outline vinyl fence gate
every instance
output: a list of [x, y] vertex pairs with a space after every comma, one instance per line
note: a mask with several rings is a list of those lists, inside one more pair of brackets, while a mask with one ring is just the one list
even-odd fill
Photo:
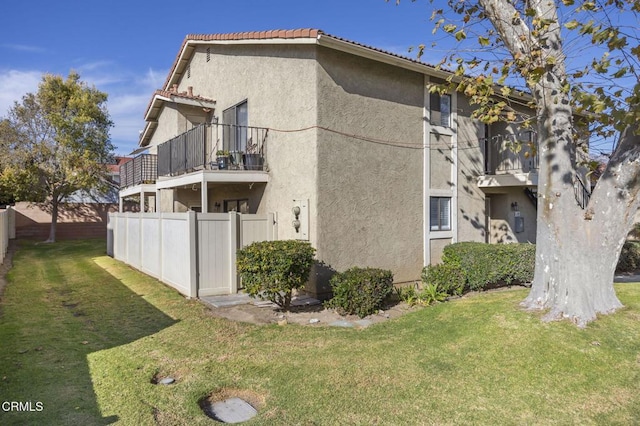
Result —
[[224, 213], [110, 213], [107, 227], [107, 251], [110, 256], [159, 279], [189, 297], [234, 294], [238, 291], [239, 281], [236, 271], [236, 253], [238, 249], [256, 241], [274, 240], [277, 236], [277, 227], [274, 214], [242, 214], [234, 212]]

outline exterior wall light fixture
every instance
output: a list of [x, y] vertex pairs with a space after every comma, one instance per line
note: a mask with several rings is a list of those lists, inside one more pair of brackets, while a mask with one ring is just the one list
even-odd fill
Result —
[[300, 230], [301, 223], [299, 219], [299, 218], [301, 211], [300, 207], [295, 205], [292, 209], [292, 213], [294, 214], [294, 219], [292, 222], [293, 227], [295, 228], [297, 234]]

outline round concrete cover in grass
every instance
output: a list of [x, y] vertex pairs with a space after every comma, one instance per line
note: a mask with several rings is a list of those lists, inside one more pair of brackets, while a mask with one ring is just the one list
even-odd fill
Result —
[[234, 397], [211, 404], [211, 412], [215, 417], [218, 420], [222, 422], [231, 424], [244, 422], [254, 417], [257, 413], [255, 408], [241, 398]]

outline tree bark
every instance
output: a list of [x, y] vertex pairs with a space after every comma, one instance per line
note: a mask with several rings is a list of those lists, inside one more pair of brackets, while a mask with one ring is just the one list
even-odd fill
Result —
[[[582, 328], [598, 315], [611, 313], [622, 306], [615, 294], [613, 280], [619, 255], [640, 203], [638, 198], [640, 187], [640, 138], [634, 134], [636, 129], [627, 129], [604, 174], [601, 178], [585, 210], [577, 202], [574, 188], [578, 174], [576, 144], [573, 138], [573, 116], [568, 93], [564, 89], [567, 79], [560, 27], [554, 2], [543, 0], [530, 0], [529, 7], [535, 10], [536, 16], [553, 23], [546, 28], [531, 31], [518, 16], [518, 12], [508, 0], [479, 0], [482, 7], [514, 58], [530, 58], [521, 70], [530, 83], [530, 88], [536, 104], [539, 151], [538, 206], [535, 274], [530, 293], [522, 303], [525, 308], [547, 310], [544, 320], [568, 318]], [[531, 70], [544, 70], [538, 81], [531, 80]]]
[[49, 236], [45, 243], [54, 243], [56, 239], [56, 232], [58, 217], [58, 212], [59, 202], [55, 196], [52, 201], [52, 205], [51, 222]]

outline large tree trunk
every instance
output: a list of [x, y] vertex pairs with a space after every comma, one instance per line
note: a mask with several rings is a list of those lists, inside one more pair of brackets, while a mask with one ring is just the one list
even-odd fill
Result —
[[[540, 164], [538, 186], [538, 207], [535, 275], [530, 294], [522, 303], [526, 308], [548, 310], [545, 320], [568, 318], [582, 327], [598, 315], [610, 313], [622, 306], [614, 293], [613, 280], [619, 254], [640, 203], [638, 198], [640, 187], [640, 138], [634, 134], [636, 129], [627, 129], [605, 172], [593, 193], [586, 210], [578, 204], [574, 190], [578, 177], [576, 144], [573, 138], [573, 116], [565, 84], [567, 80], [561, 34], [555, 3], [544, 0], [531, 0], [527, 5], [535, 11], [537, 17], [552, 23], [547, 27], [533, 31], [527, 26], [524, 19], [515, 19], [520, 14], [509, 0], [479, 0], [485, 12], [514, 58], [520, 58], [522, 75], [528, 82], [537, 106], [537, 122]], [[534, 79], [541, 69], [542, 75]]]
[[[530, 294], [521, 304], [527, 308], [549, 310], [544, 319], [549, 320], [568, 318], [582, 328], [599, 314], [608, 314], [623, 306], [615, 295], [613, 280], [619, 256], [627, 235], [633, 224], [635, 213], [640, 205], [640, 187], [638, 179], [640, 175], [640, 136], [634, 134], [636, 129], [628, 128], [622, 137], [619, 145], [591, 197], [586, 209], [582, 210], [569, 192], [559, 189], [557, 179], [549, 182], [541, 171], [539, 186], [540, 193], [535, 276]], [[554, 167], [552, 160], [548, 166]]]
[[49, 236], [45, 243], [54, 243], [56, 239], [56, 232], [58, 217], [58, 211], [59, 203], [55, 196], [52, 202], [51, 222]]

